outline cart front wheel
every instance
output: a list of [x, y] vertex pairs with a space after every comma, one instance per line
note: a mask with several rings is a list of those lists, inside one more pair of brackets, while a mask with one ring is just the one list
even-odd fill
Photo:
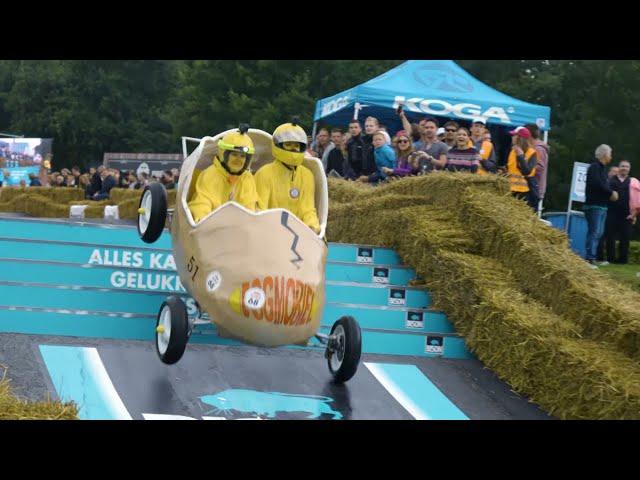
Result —
[[141, 239], [147, 243], [154, 243], [160, 236], [164, 228], [167, 214], [167, 194], [163, 185], [159, 183], [153, 183], [145, 187], [139, 204], [138, 213], [138, 232]]

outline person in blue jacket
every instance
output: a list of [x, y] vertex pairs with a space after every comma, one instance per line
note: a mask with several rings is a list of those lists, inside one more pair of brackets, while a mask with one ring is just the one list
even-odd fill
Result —
[[376, 183], [387, 178], [384, 168], [393, 169], [396, 167], [396, 155], [392, 147], [387, 143], [385, 135], [380, 131], [373, 134], [372, 143], [374, 147], [374, 154], [377, 171], [368, 176], [363, 175], [358, 178], [358, 181], [365, 183]]

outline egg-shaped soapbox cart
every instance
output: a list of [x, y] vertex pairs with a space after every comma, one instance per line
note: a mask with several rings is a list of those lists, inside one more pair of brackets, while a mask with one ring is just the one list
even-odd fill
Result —
[[[143, 191], [138, 212], [138, 231], [143, 241], [151, 243], [159, 238], [168, 219], [174, 257], [181, 282], [189, 294], [195, 299], [198, 309], [197, 318], [188, 318], [186, 304], [176, 296], [169, 296], [159, 309], [156, 327], [156, 343], [158, 355], [164, 363], [174, 364], [182, 357], [195, 323], [205, 313], [216, 326], [219, 336], [233, 338], [252, 345], [267, 347], [290, 345], [308, 345], [313, 336], [324, 345], [329, 369], [336, 382], [346, 382], [356, 373], [361, 355], [361, 331], [355, 319], [349, 316], [342, 317], [333, 324], [329, 336], [319, 332], [325, 300], [325, 268], [328, 248], [324, 239], [328, 210], [327, 180], [320, 160], [306, 156], [303, 164], [313, 172], [315, 183], [315, 204], [321, 226], [320, 234], [316, 234], [291, 212], [281, 208], [252, 212], [231, 200], [195, 223], [188, 206], [199, 174], [211, 164], [218, 150], [217, 142], [230, 131], [199, 139], [183, 138], [183, 148], [186, 157], [186, 140], [199, 141], [198, 147], [185, 159], [180, 173], [174, 210], [167, 210], [167, 196], [164, 186], [159, 183], [149, 184]], [[254, 174], [259, 168], [272, 161], [270, 133], [255, 129], [248, 129], [256, 149], [250, 167]]]

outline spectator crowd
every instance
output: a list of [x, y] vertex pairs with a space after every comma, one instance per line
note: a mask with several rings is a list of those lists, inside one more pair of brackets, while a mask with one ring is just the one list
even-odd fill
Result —
[[[176, 188], [179, 176], [179, 168], [163, 171], [160, 177], [141, 172], [137, 175], [135, 170], [123, 171], [101, 165], [97, 167], [91, 167], [84, 174], [78, 166], [74, 166], [70, 169], [64, 168], [59, 171], [51, 171], [43, 164], [38, 175], [30, 172], [28, 181], [23, 179], [17, 186], [22, 187], [57, 187], [80, 188], [84, 191], [86, 199], [99, 201], [108, 198], [112, 188], [144, 189], [146, 185], [155, 182], [160, 182], [168, 189]], [[11, 170], [5, 169], [3, 173], [3, 177], [0, 181], [0, 187], [9, 185]]]
[[346, 133], [340, 128], [319, 128], [315, 139], [309, 138], [307, 154], [321, 159], [327, 175], [348, 180], [374, 184], [403, 177], [429, 174], [440, 171], [454, 171], [480, 175], [498, 174], [507, 176], [512, 195], [527, 202], [535, 211], [539, 211], [546, 189], [546, 177], [549, 147], [540, 137], [541, 132], [536, 124], [521, 126], [509, 132], [512, 137], [512, 145], [505, 161], [500, 163], [485, 120], [481, 118], [473, 119], [468, 127], [449, 119], [441, 128], [437, 119], [425, 116], [416, 124], [410, 122], [401, 108], [396, 111], [404, 127], [391, 138], [386, 128], [374, 117], [367, 117], [364, 123], [364, 130], [359, 120], [351, 120]]
[[612, 162], [613, 150], [609, 145], [601, 144], [595, 151], [595, 159], [588, 168], [587, 173], [585, 193], [586, 199], [583, 209], [587, 223], [586, 248], [586, 260], [596, 269], [599, 261], [601, 266], [611, 263], [627, 264], [632, 228], [640, 214], [640, 181], [630, 176], [631, 164], [627, 159], [620, 160], [617, 166], [611, 166], [607, 173], [607, 166]]
[[[374, 184], [408, 176], [426, 175], [441, 171], [464, 172], [475, 175], [503, 175], [507, 177], [512, 195], [524, 201], [535, 211], [540, 211], [546, 191], [549, 156], [549, 147], [541, 138], [541, 132], [536, 124], [520, 126], [509, 132], [512, 139], [511, 146], [505, 160], [500, 162], [484, 118], [473, 119], [468, 127], [449, 119], [441, 128], [437, 119], [426, 116], [416, 124], [410, 122], [400, 106], [397, 112], [403, 127], [391, 137], [385, 126], [374, 117], [366, 117], [363, 127], [359, 120], [350, 121], [346, 132], [341, 128], [319, 128], [315, 139], [309, 136], [307, 154], [321, 159], [326, 175], [352, 181]], [[612, 148], [601, 144], [595, 151], [595, 160], [588, 168], [584, 211], [588, 226], [586, 242], [586, 260], [594, 266], [599, 259], [602, 263], [627, 263], [632, 227], [640, 214], [640, 180], [630, 177], [631, 163], [623, 159], [607, 173], [605, 168], [612, 162]], [[67, 187], [84, 189], [86, 199], [99, 201], [108, 198], [112, 188], [142, 189], [150, 183], [159, 181], [168, 189], [176, 188], [180, 173], [178, 169], [166, 170], [158, 177], [142, 172], [122, 171], [101, 165], [83, 173], [78, 166], [56, 172], [50, 172], [50, 161], [44, 161], [40, 168], [40, 175], [29, 173], [29, 181], [20, 180], [21, 187]], [[11, 176], [10, 170], [3, 170], [4, 182]], [[619, 253], [615, 252], [618, 241]]]

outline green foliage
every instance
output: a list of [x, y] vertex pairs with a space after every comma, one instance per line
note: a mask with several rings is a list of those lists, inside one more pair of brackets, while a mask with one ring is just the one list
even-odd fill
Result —
[[[182, 60], [22, 61], [0, 60], [0, 131], [54, 139], [54, 168], [59, 169], [76, 163], [84, 167], [101, 162], [104, 152], [179, 152], [180, 137], [210, 135], [246, 122], [255, 127], [270, 131], [293, 115], [299, 115], [304, 125], [310, 129], [316, 101], [366, 81], [402, 63], [398, 60]], [[633, 161], [638, 137], [631, 131], [640, 119], [640, 61], [542, 60], [457, 60], [460, 65], [486, 84], [517, 98], [533, 103], [549, 105], [552, 110], [550, 140], [551, 152], [546, 208], [553, 211], [565, 208], [573, 161], [589, 162], [597, 145], [606, 142], [614, 148], [614, 161], [625, 157]]]

